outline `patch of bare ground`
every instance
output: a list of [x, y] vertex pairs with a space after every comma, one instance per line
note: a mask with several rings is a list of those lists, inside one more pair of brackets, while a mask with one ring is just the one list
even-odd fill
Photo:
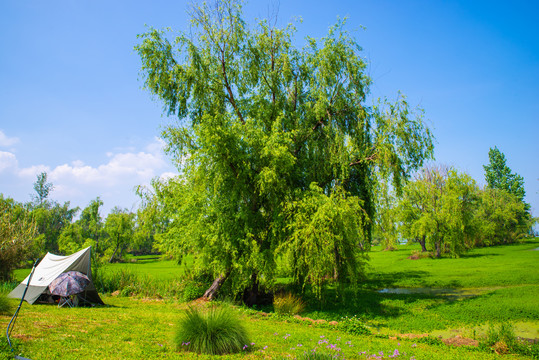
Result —
[[466, 338], [461, 337], [463, 336], [458, 335], [452, 338], [444, 339], [441, 340], [447, 345], [452, 346], [472, 346], [476, 347], [480, 344], [477, 340]]

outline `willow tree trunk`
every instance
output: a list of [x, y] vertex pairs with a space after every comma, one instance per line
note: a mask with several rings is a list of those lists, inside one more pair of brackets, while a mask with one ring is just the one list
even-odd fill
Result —
[[422, 250], [422, 252], [427, 252], [426, 245], [426, 236], [424, 235], [417, 241], [420, 243]]
[[230, 270], [229, 270], [224, 274], [222, 274], [217, 277], [213, 282], [211, 286], [206, 290], [202, 298], [206, 298], [208, 300], [213, 300], [217, 294], [225, 280], [227, 279], [230, 274]]

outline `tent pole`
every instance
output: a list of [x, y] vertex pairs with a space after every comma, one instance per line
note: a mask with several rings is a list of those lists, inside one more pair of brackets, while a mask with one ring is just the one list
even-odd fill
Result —
[[12, 352], [14, 351], [11, 341], [9, 336], [15, 325], [16, 320], [24, 299], [30, 283], [39, 259], [36, 259], [33, 266], [32, 270], [28, 278], [28, 280], [20, 302], [19, 305], [10, 321], [6, 330], [6, 334], [7, 340]]

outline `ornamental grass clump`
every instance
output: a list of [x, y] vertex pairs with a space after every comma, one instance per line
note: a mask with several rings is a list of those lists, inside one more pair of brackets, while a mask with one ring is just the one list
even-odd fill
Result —
[[288, 293], [289, 294], [284, 294], [276, 295], [273, 302], [274, 308], [275, 313], [282, 315], [296, 315], [301, 313], [305, 310], [305, 305], [303, 301], [298, 297], [292, 294]]
[[227, 306], [219, 306], [202, 311], [197, 308], [189, 308], [179, 323], [175, 338], [175, 342], [178, 349], [181, 350], [212, 355], [217, 355], [241, 352], [244, 347], [250, 343], [246, 329], [231, 308]]

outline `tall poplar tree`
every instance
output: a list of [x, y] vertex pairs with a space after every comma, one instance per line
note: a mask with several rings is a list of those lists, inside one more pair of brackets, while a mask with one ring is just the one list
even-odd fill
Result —
[[[375, 172], [391, 180], [395, 189], [400, 189], [402, 182], [432, 154], [432, 137], [422, 120], [422, 114], [411, 109], [402, 95], [394, 104], [384, 100], [371, 107], [366, 102], [371, 82], [357, 42], [345, 29], [345, 21], [340, 21], [321, 39], [307, 38], [304, 48], [298, 48], [293, 24], [281, 29], [264, 20], [251, 27], [242, 18], [240, 3], [229, 0], [194, 7], [191, 12], [191, 30], [170, 40], [169, 32], [152, 29], [140, 37], [140, 44], [135, 48], [142, 60], [142, 72], [146, 89], [163, 102], [165, 114], [178, 118], [163, 131], [168, 151], [180, 170], [180, 178], [173, 183], [176, 210], [166, 240], [175, 243], [175, 251], [195, 253], [195, 266], [207, 269], [215, 276], [215, 281], [205, 295], [212, 299], [225, 279], [235, 293], [245, 290], [246, 302], [254, 302], [260, 284], [272, 282], [277, 254], [287, 254], [297, 280], [301, 285], [329, 278], [343, 283], [360, 271], [361, 253], [369, 247], [374, 209]], [[323, 268], [309, 269], [322, 252], [326, 252]], [[343, 218], [352, 214], [353, 220]]]

